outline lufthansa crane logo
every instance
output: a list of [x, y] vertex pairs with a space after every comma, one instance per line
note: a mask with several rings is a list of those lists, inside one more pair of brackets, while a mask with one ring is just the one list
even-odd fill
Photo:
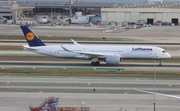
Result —
[[26, 35], [26, 39], [29, 41], [32, 41], [34, 38], [35, 37], [33, 33], [32, 32], [28, 32]]

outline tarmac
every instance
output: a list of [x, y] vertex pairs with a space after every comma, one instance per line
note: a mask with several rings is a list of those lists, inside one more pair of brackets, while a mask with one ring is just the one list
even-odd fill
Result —
[[[82, 37], [102, 38], [105, 37], [111, 38], [116, 37], [123, 39], [128, 39], [128, 41], [135, 41], [158, 42], [171, 42], [180, 43], [180, 37], [179, 39], [180, 33], [180, 27], [178, 26], [159, 26], [145, 27], [138, 29], [130, 29], [126, 31], [117, 33], [103, 33], [104, 29], [105, 28], [99, 28], [96, 26], [91, 27], [77, 26], [79, 25], [73, 26], [75, 25], [71, 26], [72, 25], [68, 26], [33, 26], [29, 27], [36, 33], [36, 35], [42, 36], [55, 37], [65, 36]], [[23, 34], [19, 26], [20, 25], [8, 25], [0, 24], [0, 34], [3, 35], [23, 35]]]
[[[6, 93], [1, 92], [0, 95], [1, 100], [0, 101], [0, 110], [3, 111], [29, 111], [28, 105], [29, 106], [30, 105], [37, 106], [41, 104], [43, 100], [50, 96], [60, 97], [60, 102], [64, 102], [63, 103], [62, 105], [57, 105], [60, 107], [78, 107], [81, 102], [84, 101], [86, 102], [86, 107], [90, 107], [90, 111], [126, 111], [124, 110], [131, 111], [152, 111], [153, 109], [153, 95], [145, 94], [84, 94], [80, 93], [76, 94], [72, 93], [31, 93], [15, 92], [17, 93], [11, 92], [4, 92]], [[156, 96], [156, 107], [157, 111], [179, 111], [180, 106], [179, 105], [179, 101], [177, 100], [171, 99], [169, 98]]]
[[[57, 106], [62, 107], [77, 107], [82, 101], [86, 101], [86, 107], [90, 107], [90, 111], [126, 111], [124, 110], [131, 111], [152, 111], [153, 109], [154, 95], [150, 94], [145, 94], [137, 91], [131, 92], [132, 88], [137, 87], [137, 83], [143, 85], [139, 87], [139, 89], [148, 90], [153, 90], [153, 79], [139, 78], [140, 79], [134, 78], [123, 78], [117, 77], [119, 78], [103, 77], [79, 77], [57, 76], [1, 76], [1, 89], [10, 89], [11, 86], [17, 90], [14, 92], [10, 91], [6, 91], [0, 90], [0, 111], [29, 111], [28, 105], [39, 106], [41, 102], [49, 96], [53, 96], [58, 97], [63, 104]], [[178, 78], [177, 80], [165, 79], [167, 80], [158, 79], [156, 80], [157, 86], [155, 91], [165, 93], [178, 96], [178, 88], [180, 84]], [[179, 104], [179, 100], [171, 98], [156, 95], [156, 109], [159, 111], [179, 111], [180, 107]], [[31, 88], [38, 89], [38, 91], [29, 91], [30, 87], [31, 85]], [[63, 92], [64, 88], [71, 89], [67, 92]], [[16, 87], [26, 88], [26, 91], [21, 90]], [[100, 93], [97, 91], [105, 89], [105, 92]], [[112, 93], [115, 89], [120, 91], [116, 93]], [[57, 92], [54, 90], [61, 88], [61, 91]], [[49, 89], [51, 91], [47, 92], [43, 88]], [[111, 84], [119, 84], [119, 86], [114, 86]], [[85, 83], [85, 86], [78, 86]], [[122, 84], [125, 84], [124, 88], [123, 89]], [[90, 91], [84, 93], [82, 91]], [[90, 88], [92, 90], [87, 90]], [[87, 84], [90, 83], [90, 86]], [[95, 87], [95, 92], [94, 90]]]
[[[90, 111], [153, 111], [154, 95], [141, 93], [136, 92], [131, 89], [138, 84], [150, 84], [150, 86], [142, 86], [138, 88], [145, 90], [153, 90], [153, 79], [148, 80], [145, 78], [142, 80], [138, 78], [129, 79], [129, 78], [104, 78], [100, 79], [91, 77], [93, 78], [88, 79], [83, 77], [77, 79], [73, 77], [61, 77], [63, 78], [55, 77], [34, 77], [30, 78], [19, 76], [12, 77], [4, 76], [0, 78], [1, 82], [0, 89], [0, 111], [29, 111], [29, 105], [38, 106], [43, 100], [49, 96], [59, 97], [61, 102], [63, 102], [62, 106], [77, 107], [82, 101], [86, 101], [86, 106], [90, 107]], [[94, 38], [101, 38], [105, 37], [112, 38], [117, 37], [129, 41], [136, 41], [155, 42], [180, 43], [180, 26], [158, 26], [146, 27], [139, 29], [131, 29], [123, 32], [115, 33], [103, 33], [104, 28], [99, 28], [96, 26], [91, 27], [77, 26], [55, 26], [57, 27], [49, 26], [31, 26], [32, 30], [38, 35], [51, 37], [70, 36], [76, 36], [74, 37], [82, 36], [86, 36]], [[180, 107], [179, 104], [179, 100], [160, 96], [156, 96], [156, 109], [159, 111], [179, 111]], [[179, 95], [179, 80], [174, 79], [170, 80], [157, 80], [157, 84], [167, 85], [164, 87], [157, 87], [156, 90], [162, 93], [174, 95]], [[0, 35], [23, 35], [22, 31], [18, 25], [4, 25], [0, 24]], [[63, 86], [59, 86], [65, 83], [76, 83], [78, 84], [83, 83], [87, 85], [83, 87], [78, 86], [70, 86], [67, 84]], [[126, 88], [110, 86], [113, 84], [127, 84], [133, 87], [124, 87]], [[56, 82], [57, 86], [52, 85], [48, 86], [41, 86], [38, 82], [44, 82], [48, 84]], [[92, 84], [101, 83], [97, 86], [87, 88], [89, 82]], [[179, 56], [179, 51], [170, 50], [174, 52], [174, 56]], [[15, 83], [24, 82], [29, 82], [29, 84], [25, 83], [21, 84], [12, 84], [14, 80]], [[62, 91], [69, 88], [68, 92], [64, 92]], [[98, 90], [102, 90], [102, 92], [98, 94]], [[96, 91], [92, 90], [96, 87]], [[116, 94], [112, 92], [116, 90]], [[12, 89], [16, 90], [13, 93]], [[179, 46], [176, 47], [178, 50]], [[48, 90], [50, 92], [45, 92]]]

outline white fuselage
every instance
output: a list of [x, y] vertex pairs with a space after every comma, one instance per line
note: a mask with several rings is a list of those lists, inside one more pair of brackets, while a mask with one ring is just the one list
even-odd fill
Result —
[[[93, 57], [93, 56], [76, 53], [75, 52], [80, 52], [97, 53], [101, 53], [105, 55], [105, 56], [100, 56], [98, 57], [100, 60], [106, 58], [106, 56], [111, 55], [119, 55], [121, 59], [155, 59], [153, 58], [160, 59], [166, 59], [171, 57], [171, 55], [169, 53], [165, 52], [165, 50], [161, 48], [153, 46], [111, 46], [103, 45], [105, 46], [93, 45], [95, 46], [91, 45], [63, 45], [63, 47], [65, 47], [69, 50], [74, 52], [72, 52], [66, 51], [59, 45], [60, 46], [55, 45], [57, 46], [48, 46], [30, 47], [24, 47], [25, 50], [29, 50], [32, 51], [46, 55], [62, 58], [67, 58], [86, 59], [92, 59]], [[34, 49], [36, 50], [31, 50]]]

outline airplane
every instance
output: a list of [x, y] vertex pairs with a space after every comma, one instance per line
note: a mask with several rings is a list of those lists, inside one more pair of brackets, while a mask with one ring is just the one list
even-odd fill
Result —
[[166, 94], [158, 93], [155, 92], [155, 93], [154, 92], [146, 91], [134, 88], [133, 89], [140, 92], [142, 92], [152, 94], [154, 94], [158, 95], [172, 98], [179, 99], [180, 99], [180, 97], [179, 96], [175, 96]]
[[74, 59], [78, 59], [91, 60], [91, 64], [90, 65], [96, 66], [100, 64], [100, 61], [102, 61], [106, 62], [107, 65], [119, 65], [122, 59], [148, 59], [153, 60], [155, 59], [160, 61], [159, 65], [161, 66], [162, 65], [161, 61], [165, 59], [167, 59], [171, 57], [172, 56], [168, 53], [162, 48], [154, 46], [149, 46], [129, 45], [124, 46], [118, 45], [114, 46], [104, 45], [81, 45], [76, 42], [77, 41], [71, 40], [74, 44], [75, 45], [67, 45], [69, 44], [61, 45], [56, 45], [48, 46], [43, 43], [40, 39], [29, 27], [25, 25], [22, 25], [20, 26], [23, 32], [29, 46], [25, 45], [23, 45], [23, 49], [29, 51], [31, 51], [42, 54], [59, 58]]

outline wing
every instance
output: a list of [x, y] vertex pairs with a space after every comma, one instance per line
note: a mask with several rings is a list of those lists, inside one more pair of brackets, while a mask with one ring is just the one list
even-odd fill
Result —
[[97, 57], [101, 57], [106, 55], [102, 53], [96, 53], [88, 52], [74, 51], [69, 50], [63, 46], [61, 46], [65, 51], [72, 52], [84, 55], [88, 56]]
[[[160, 93], [155, 93], [157, 95], [168, 97], [178, 99], [180, 99], [180, 97], [178, 96], [169, 95]], [[151, 94], [155, 94], [153, 93], [155, 92], [152, 92], [141, 90], [134, 88], [133, 89], [140, 92], [142, 92]]]

